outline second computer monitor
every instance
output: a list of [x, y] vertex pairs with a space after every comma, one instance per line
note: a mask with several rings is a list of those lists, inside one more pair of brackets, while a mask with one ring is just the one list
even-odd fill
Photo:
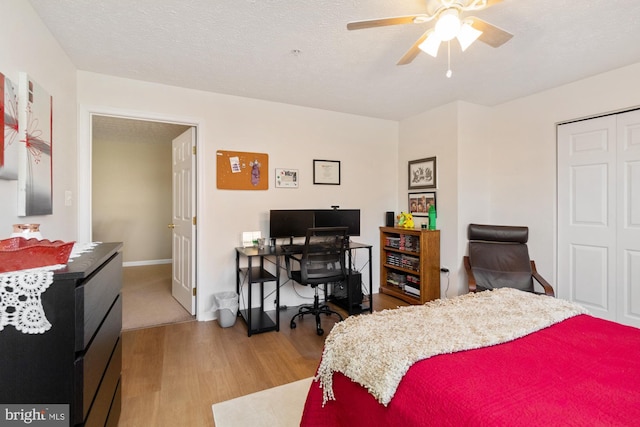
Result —
[[348, 227], [347, 235], [352, 236], [360, 236], [360, 209], [331, 209], [329, 210], [316, 210], [314, 217], [314, 227]]

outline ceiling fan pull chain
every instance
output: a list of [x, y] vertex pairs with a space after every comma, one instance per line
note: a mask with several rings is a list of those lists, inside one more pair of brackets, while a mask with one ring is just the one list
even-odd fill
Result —
[[450, 40], [448, 43], [447, 41], [448, 59], [448, 69], [446, 73], [446, 77], [450, 79], [452, 74], [451, 65], [450, 44]]

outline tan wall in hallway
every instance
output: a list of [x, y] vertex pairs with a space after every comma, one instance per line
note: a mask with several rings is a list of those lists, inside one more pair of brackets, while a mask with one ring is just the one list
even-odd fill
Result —
[[124, 241], [124, 262], [140, 262], [171, 259], [171, 230], [166, 227], [171, 221], [171, 197], [172, 193], [171, 172], [171, 141], [149, 142], [107, 141], [94, 138], [92, 156], [92, 201], [93, 241]]

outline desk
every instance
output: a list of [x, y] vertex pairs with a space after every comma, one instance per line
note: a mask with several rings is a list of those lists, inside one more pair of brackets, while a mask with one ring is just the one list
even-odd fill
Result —
[[[279, 331], [279, 319], [280, 315], [279, 304], [279, 298], [281, 258], [285, 253], [280, 246], [272, 247], [266, 246], [263, 250], [256, 247], [236, 247], [236, 290], [240, 298], [241, 274], [246, 277], [248, 288], [248, 301], [247, 308], [238, 311], [240, 315], [246, 323], [248, 328], [248, 336], [257, 333], [272, 331]], [[354, 242], [349, 242], [347, 249], [348, 268], [347, 286], [351, 285], [350, 277], [353, 272], [351, 268], [353, 255], [352, 251], [362, 249], [368, 249], [369, 301], [368, 307], [354, 301], [352, 292], [347, 291], [347, 298], [331, 298], [331, 302], [346, 310], [349, 315], [362, 313], [366, 311], [373, 312], [372, 299], [373, 280], [372, 275], [372, 245]], [[275, 322], [264, 310], [264, 282], [276, 282], [275, 301]], [[276, 267], [276, 275], [264, 270], [264, 259], [267, 255], [275, 257]], [[260, 307], [251, 308], [253, 284], [260, 284]], [[241, 267], [240, 263], [241, 256], [247, 259], [247, 267]], [[258, 266], [254, 265], [254, 261], [258, 261]], [[291, 251], [286, 254], [293, 254]]]
[[[241, 273], [246, 276], [248, 288], [248, 300], [246, 308], [239, 310], [239, 314], [247, 324], [249, 337], [254, 333], [260, 333], [274, 330], [279, 332], [279, 276], [280, 270], [279, 263], [279, 259], [274, 248], [267, 246], [263, 249], [259, 249], [256, 247], [236, 247], [236, 290], [240, 298]], [[264, 310], [264, 283], [274, 281], [276, 286], [275, 295], [275, 322]], [[276, 256], [276, 274], [274, 275], [264, 269], [264, 256]], [[252, 292], [253, 284], [260, 284], [260, 307], [252, 308]], [[244, 268], [240, 266], [240, 256], [247, 258], [247, 267]], [[258, 258], [259, 263], [257, 266], [253, 265], [254, 258]]]

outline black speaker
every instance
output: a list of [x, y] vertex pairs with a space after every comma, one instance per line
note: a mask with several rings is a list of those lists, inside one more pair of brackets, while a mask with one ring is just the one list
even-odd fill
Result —
[[348, 304], [348, 295], [351, 295], [351, 306], [357, 306], [361, 304], [363, 300], [363, 296], [361, 286], [362, 280], [361, 273], [356, 272], [352, 272], [349, 277], [349, 285], [346, 280], [342, 282], [332, 284], [331, 296], [334, 301], [342, 304], [338, 305]]
[[389, 227], [393, 227], [395, 222], [395, 216], [394, 212], [390, 211], [389, 211], [387, 212], [386, 213], [386, 226]]

